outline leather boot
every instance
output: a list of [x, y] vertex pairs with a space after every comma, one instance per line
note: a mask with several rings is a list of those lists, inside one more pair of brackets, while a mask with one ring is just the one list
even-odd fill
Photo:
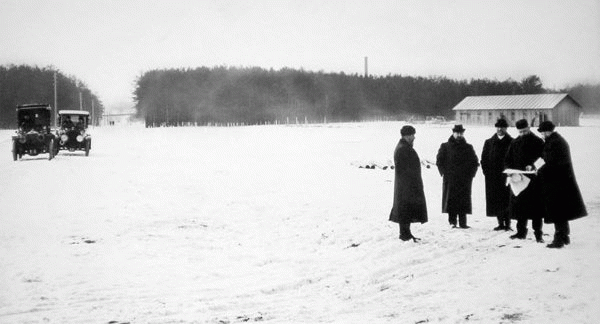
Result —
[[557, 241], [559, 242], [553, 242], [547, 245], [547, 248], [560, 248], [564, 247], [564, 243], [561, 241]]
[[542, 234], [535, 234], [536, 242], [540, 243], [544, 243], [545, 241], [543, 239]]
[[557, 234], [555, 234], [554, 237], [553, 242], [547, 245], [547, 248], [560, 248], [564, 247], [565, 243], [565, 239], [563, 235]]
[[463, 229], [467, 229], [470, 228], [467, 224], [467, 218], [466, 214], [460, 214], [458, 215], [459, 223], [459, 227]]
[[454, 214], [448, 213], [448, 220], [449, 224], [452, 228], [456, 228], [457, 226], [457, 218], [456, 214]]
[[413, 236], [410, 229], [410, 223], [401, 223], [400, 225], [399, 223], [400, 234], [399, 236], [400, 240], [405, 241], [407, 241], [413, 238]]
[[511, 239], [525, 239], [527, 235], [527, 230], [520, 232], [519, 231], [515, 234], [510, 236]]
[[503, 218], [500, 216], [497, 217], [498, 222], [498, 226], [493, 229], [495, 231], [505, 230], [505, 227]]
[[564, 247], [564, 245], [563, 241], [560, 240], [556, 241], [556, 240], [551, 243], [547, 245], [547, 248], [560, 248]]

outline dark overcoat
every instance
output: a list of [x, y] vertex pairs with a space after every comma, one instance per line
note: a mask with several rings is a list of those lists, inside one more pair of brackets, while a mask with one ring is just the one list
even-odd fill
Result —
[[424, 223], [428, 221], [426, 202], [421, 174], [421, 164], [418, 155], [411, 145], [406, 140], [401, 139], [397, 145], [394, 152], [395, 175], [393, 205], [389, 218], [390, 221], [398, 223]]
[[452, 135], [447, 142], [442, 143], [438, 151], [436, 162], [439, 171], [443, 178], [442, 209], [442, 213], [463, 214], [472, 214], [471, 192], [473, 179], [479, 166], [478, 159], [472, 145], [463, 140], [456, 140]]
[[[538, 219], [544, 217], [544, 210], [541, 198], [541, 190], [538, 177], [530, 174], [525, 174], [531, 180], [527, 188], [521, 192], [517, 197], [511, 192], [509, 202], [509, 214], [512, 219], [526, 218], [527, 219]], [[505, 160], [505, 168], [521, 170], [526, 170], [526, 166], [533, 166], [535, 161], [541, 157], [544, 145], [544, 141], [533, 133], [529, 133], [516, 137], [510, 144]]]
[[544, 219], [546, 223], [553, 223], [556, 221], [570, 221], [587, 215], [587, 211], [578, 185], [576, 181], [571, 159], [570, 148], [566, 141], [560, 134], [553, 132], [550, 136], [546, 138], [542, 156], [545, 162], [538, 172], [542, 191], [542, 195], [546, 212]]
[[504, 169], [504, 159], [513, 138], [508, 134], [504, 135], [501, 140], [495, 133], [491, 138], [487, 139], [484, 143], [481, 158], [481, 168], [485, 178], [486, 208], [486, 215], [492, 217], [500, 216], [507, 213], [509, 205], [510, 189], [506, 184], [506, 174], [503, 173]]

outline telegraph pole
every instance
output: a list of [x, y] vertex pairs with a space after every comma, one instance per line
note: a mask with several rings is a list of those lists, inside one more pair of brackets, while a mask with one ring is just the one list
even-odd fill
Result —
[[92, 97], [92, 104], [91, 102], [92, 108], [92, 117], [91, 115], [92, 119], [91, 117], [92, 122], [92, 126], [95, 126], [94, 119], [94, 101]]
[[80, 106], [80, 110], [84, 110], [82, 108], [82, 93], [80, 90], [79, 94]]
[[57, 114], [58, 110], [57, 103], [57, 74], [55, 70], [54, 72], [54, 127], [57, 127]]

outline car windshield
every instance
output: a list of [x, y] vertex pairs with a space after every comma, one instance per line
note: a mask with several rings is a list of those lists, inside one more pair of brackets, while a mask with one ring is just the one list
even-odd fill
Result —
[[60, 121], [61, 127], [66, 128], [71, 128], [75, 127], [80, 128], [87, 128], [87, 116], [78, 115], [74, 115], [62, 114], [64, 115], [60, 115]]
[[19, 127], [26, 131], [34, 129], [38, 131], [42, 129], [41, 128], [50, 124], [50, 113], [44, 109], [40, 110], [34, 109], [24, 109], [18, 111], [18, 115]]

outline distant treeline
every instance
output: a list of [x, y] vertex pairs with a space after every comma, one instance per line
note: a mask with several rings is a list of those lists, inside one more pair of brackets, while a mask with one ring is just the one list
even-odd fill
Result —
[[[313, 122], [330, 121], [352, 121], [382, 119], [423, 118], [427, 116], [438, 116], [453, 117], [451, 109], [466, 96], [482, 95], [532, 94], [553, 92], [544, 88], [539, 77], [534, 74], [518, 82], [513, 80], [500, 81], [484, 79], [473, 79], [469, 81], [459, 81], [441, 77], [417, 77], [394, 75], [366, 77], [354, 74], [313, 72], [283, 68], [279, 70], [255, 68], [217, 67], [201, 67], [193, 69], [165, 69], [148, 71], [138, 78], [134, 95], [138, 115], [146, 120], [147, 126], [172, 125], [195, 123], [200, 125], [231, 123], [248, 124], [296, 122], [296, 120]], [[590, 107], [599, 107], [600, 99], [596, 99]], [[587, 92], [587, 87], [580, 86], [581, 93]]]
[[558, 92], [565, 93], [569, 93], [581, 106], [582, 104], [584, 114], [599, 115], [600, 113], [600, 84], [592, 85], [584, 84], [580, 84], [560, 91]]
[[94, 93], [82, 82], [71, 76], [66, 76], [57, 70], [51, 67], [42, 68], [23, 65], [10, 65], [8, 66], [0, 66], [0, 128], [16, 128], [17, 123], [16, 118], [16, 106], [21, 104], [38, 103], [43, 103], [50, 104], [54, 109], [54, 74], [56, 71], [57, 83], [57, 105], [59, 110], [71, 109], [76, 110], [80, 110], [80, 92], [82, 100], [82, 109], [92, 112], [92, 100], [94, 103], [94, 109], [96, 120], [101, 116], [104, 109], [102, 103]]

